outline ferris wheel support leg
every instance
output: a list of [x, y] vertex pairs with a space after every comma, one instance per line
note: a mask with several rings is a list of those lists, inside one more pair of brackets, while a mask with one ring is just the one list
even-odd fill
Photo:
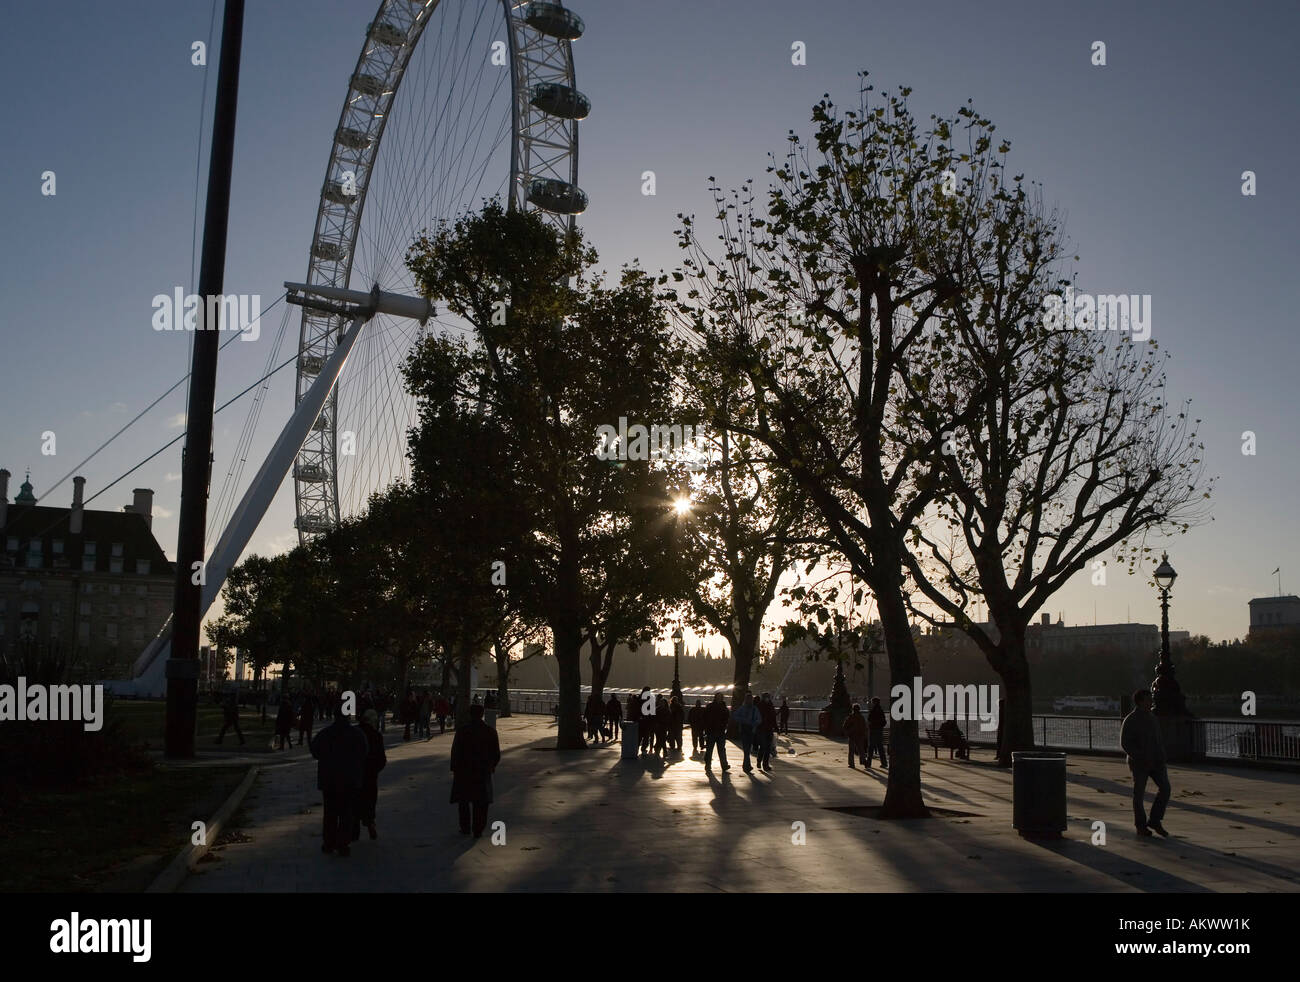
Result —
[[348, 328], [327, 360], [316, 380], [303, 396], [235, 511], [208, 559], [201, 603], [202, 612], [206, 613], [220, 590], [230, 569], [239, 558], [278, 490], [313, 424], [318, 417], [369, 314], [368, 310], [354, 316]]

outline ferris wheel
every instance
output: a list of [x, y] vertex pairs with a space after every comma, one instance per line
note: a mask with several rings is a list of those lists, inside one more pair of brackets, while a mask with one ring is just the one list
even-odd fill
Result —
[[[578, 185], [578, 121], [588, 116], [590, 101], [576, 88], [571, 43], [583, 35], [583, 21], [562, 4], [505, 0], [383, 0], [367, 30], [333, 137], [310, 248], [306, 283], [315, 288], [386, 292], [410, 296], [419, 292], [403, 260], [420, 232], [454, 220], [493, 196], [513, 207], [538, 209], [561, 231], [570, 231], [588, 201]], [[420, 320], [378, 312], [365, 327], [298, 452], [293, 466], [298, 537], [303, 542], [363, 509], [369, 494], [408, 474], [405, 434], [415, 421], [414, 401], [404, 390], [401, 369], [409, 351], [427, 330], [468, 331], [470, 326], [451, 317]], [[340, 342], [348, 316], [310, 307], [302, 308], [294, 403], [302, 402]]]

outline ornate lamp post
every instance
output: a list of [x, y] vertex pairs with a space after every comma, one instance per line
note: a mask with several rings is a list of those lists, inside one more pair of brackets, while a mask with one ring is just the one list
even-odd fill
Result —
[[1169, 563], [1166, 552], [1153, 575], [1160, 591], [1162, 616], [1161, 629], [1161, 649], [1156, 671], [1156, 678], [1152, 686], [1153, 713], [1163, 716], [1186, 716], [1187, 712], [1184, 697], [1175, 676], [1175, 671], [1170, 658], [1168, 613], [1170, 592], [1178, 574]]
[[680, 682], [680, 660], [684, 646], [684, 637], [679, 625], [673, 633], [672, 638], [674, 645], [674, 678], [672, 686], [672, 696], [680, 700], [682, 696]]

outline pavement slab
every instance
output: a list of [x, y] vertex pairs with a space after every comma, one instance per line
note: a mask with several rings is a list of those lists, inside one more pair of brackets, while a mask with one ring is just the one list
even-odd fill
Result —
[[[453, 733], [402, 743], [399, 731], [387, 731], [389, 764], [380, 776], [376, 842], [363, 835], [347, 858], [320, 853], [322, 797], [315, 787], [315, 762], [300, 752], [267, 761], [244, 805], [241, 828], [250, 840], [222, 846], [181, 885], [182, 892], [529, 892], [1294, 892], [1300, 890], [1300, 775], [1212, 765], [1170, 766], [1173, 794], [1165, 823], [1172, 837], [1138, 839], [1132, 827], [1128, 770], [1120, 758], [1067, 757], [1068, 830], [1061, 840], [1025, 840], [1012, 827], [1012, 773], [989, 764], [987, 750], [972, 762], [922, 756], [922, 781], [927, 804], [951, 813], [926, 819], [884, 821], [832, 809], [879, 807], [885, 794], [884, 772], [848, 768], [845, 744], [812, 734], [783, 736], [772, 774], [742, 772], [738, 748], [729, 744], [730, 772], [706, 771], [699, 760], [646, 757], [623, 762], [615, 744], [568, 752], [554, 752], [555, 724], [549, 717], [517, 716], [497, 721], [504, 756], [496, 773], [488, 834], [476, 841], [459, 833], [450, 794], [449, 752]], [[1105, 844], [1093, 844], [1095, 822], [1105, 824]]]

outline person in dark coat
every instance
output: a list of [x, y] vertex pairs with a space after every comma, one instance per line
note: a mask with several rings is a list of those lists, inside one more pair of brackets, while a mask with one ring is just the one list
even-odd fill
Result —
[[480, 838], [487, 824], [488, 807], [493, 798], [492, 775], [501, 758], [497, 732], [484, 721], [484, 707], [475, 703], [470, 708], [470, 722], [468, 726], [456, 729], [451, 750], [450, 761], [453, 778], [450, 802], [459, 805], [460, 832]]
[[757, 766], [765, 772], [771, 772], [771, 757], [777, 724], [777, 713], [769, 692], [763, 694], [758, 704], [761, 716], [761, 721], [757, 731], [759, 747], [758, 751]]
[[289, 749], [292, 747], [292, 731], [294, 723], [294, 716], [291, 702], [287, 696], [283, 696], [280, 700], [275, 723], [275, 735], [279, 744], [278, 749], [286, 749], [286, 742]]
[[622, 717], [622, 706], [616, 695], [612, 694], [605, 706], [605, 712], [606, 728], [612, 741], [620, 736], [620, 724]]
[[[1137, 836], [1150, 837], [1153, 831], [1164, 837], [1169, 835], [1163, 824], [1163, 819], [1171, 794], [1171, 785], [1167, 771], [1167, 756], [1160, 724], [1151, 710], [1152, 700], [1150, 692], [1140, 688], [1133, 694], [1134, 710], [1122, 721], [1120, 743], [1127, 756], [1127, 761], [1134, 781], [1132, 803]], [[1144, 804], [1145, 787], [1149, 779], [1156, 784], [1157, 793], [1148, 818]]]
[[670, 712], [670, 745], [673, 751], [678, 754], [682, 753], [683, 733], [685, 718], [685, 711], [680, 698], [673, 696], [670, 700], [669, 706]]
[[439, 693], [435, 702], [435, 712], [440, 730], [440, 735], [446, 733], [446, 722], [448, 717], [451, 713], [451, 705], [443, 694]]
[[789, 725], [790, 709], [787, 698], [783, 697], [782, 703], [779, 709], [779, 733], [788, 735], [789, 731], [788, 727]]
[[887, 768], [888, 764], [885, 746], [884, 733], [886, 725], [886, 717], [879, 697], [873, 697], [867, 714], [868, 732], [867, 755], [865, 766], [870, 770], [873, 758], [878, 752], [882, 768]]
[[363, 823], [367, 826], [370, 839], [377, 839], [376, 820], [376, 810], [378, 789], [377, 784], [378, 775], [386, 765], [386, 756], [382, 734], [377, 729], [378, 717], [377, 711], [372, 708], [365, 711], [359, 727], [367, 742], [367, 752], [356, 820], [353, 826], [353, 841], [360, 839], [360, 828]]
[[730, 769], [725, 753], [726, 735], [731, 714], [720, 692], [715, 694], [713, 702], [704, 710], [704, 727], [706, 734], [705, 769], [710, 771], [714, 746], [718, 748], [718, 757], [724, 772]]
[[598, 694], [593, 691], [588, 698], [585, 710], [587, 737], [594, 740], [603, 739], [602, 724], [604, 717], [604, 705]]
[[657, 698], [655, 709], [654, 734], [655, 738], [654, 748], [655, 752], [666, 754], [668, 750], [670, 738], [671, 712], [670, 704], [668, 698]]
[[869, 722], [867, 718], [863, 716], [860, 704], [854, 703], [850, 714], [845, 718], [842, 727], [848, 741], [848, 764], [849, 768], [855, 768], [855, 760], [859, 760], [865, 767], [870, 762], [866, 756], [866, 747], [868, 738]]
[[233, 727], [235, 733], [239, 738], [240, 745], [244, 745], [246, 741], [239, 724], [239, 708], [236, 693], [232, 691], [225, 694], [223, 702], [223, 724], [215, 743], [221, 744], [227, 729]]
[[312, 737], [314, 716], [315, 712], [314, 701], [312, 695], [308, 692], [303, 694], [297, 720], [297, 727], [299, 734], [299, 746], [306, 746]]
[[692, 757], [697, 756], [703, 744], [703, 733], [704, 709], [701, 700], [697, 699], [695, 705], [688, 710], [687, 721], [691, 731], [692, 741]]
[[328, 853], [335, 851], [341, 856], [348, 856], [359, 795], [363, 784], [368, 747], [365, 736], [350, 724], [339, 701], [335, 707], [334, 722], [320, 731], [311, 743], [311, 753], [318, 761], [318, 787], [323, 793], [324, 807], [322, 852]]

